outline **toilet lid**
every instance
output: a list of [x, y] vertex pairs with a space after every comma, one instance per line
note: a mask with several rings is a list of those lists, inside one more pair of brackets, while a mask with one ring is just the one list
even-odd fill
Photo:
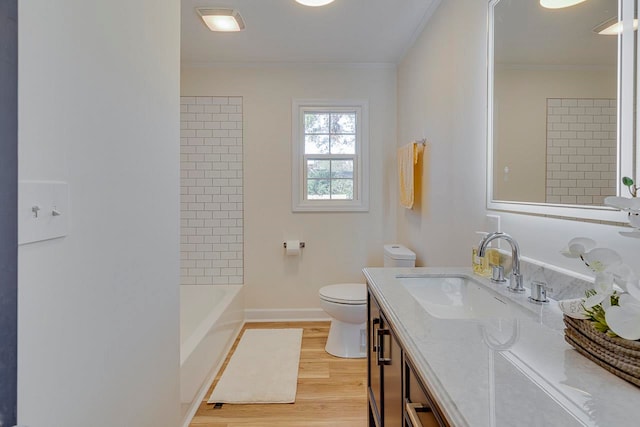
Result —
[[342, 304], [366, 304], [367, 298], [366, 284], [346, 283], [348, 284], [339, 284], [324, 286], [319, 291], [319, 295], [323, 300]]

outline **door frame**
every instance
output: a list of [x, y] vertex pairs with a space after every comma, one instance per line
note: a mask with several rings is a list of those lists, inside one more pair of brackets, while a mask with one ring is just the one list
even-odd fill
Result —
[[17, 90], [18, 68], [18, 0], [0, 0], [0, 40], [4, 40], [0, 47], [0, 427], [12, 426], [16, 424], [17, 410], [17, 244], [18, 152], [18, 97]]

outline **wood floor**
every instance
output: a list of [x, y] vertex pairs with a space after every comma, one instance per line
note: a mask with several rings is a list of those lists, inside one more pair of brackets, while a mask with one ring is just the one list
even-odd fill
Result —
[[[365, 427], [367, 422], [366, 375], [366, 359], [343, 359], [331, 356], [323, 350], [329, 330], [329, 322], [288, 322], [286, 323], [250, 323], [245, 325], [243, 329], [272, 328], [303, 328], [303, 334], [296, 400], [295, 404], [268, 404], [236, 405], [226, 404], [217, 410], [206, 402], [230, 357], [226, 361], [200, 406], [190, 425], [192, 427]], [[229, 355], [231, 355], [239, 343], [237, 339]]]

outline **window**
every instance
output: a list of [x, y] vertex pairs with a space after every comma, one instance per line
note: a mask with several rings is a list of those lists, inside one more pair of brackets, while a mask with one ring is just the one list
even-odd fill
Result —
[[368, 211], [368, 147], [367, 101], [306, 101], [294, 100], [293, 105], [293, 199], [293, 211]]

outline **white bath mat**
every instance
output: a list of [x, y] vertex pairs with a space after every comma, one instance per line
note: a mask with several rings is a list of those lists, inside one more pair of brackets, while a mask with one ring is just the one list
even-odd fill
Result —
[[209, 399], [207, 403], [293, 403], [295, 399], [303, 329], [246, 329], [238, 345]]

